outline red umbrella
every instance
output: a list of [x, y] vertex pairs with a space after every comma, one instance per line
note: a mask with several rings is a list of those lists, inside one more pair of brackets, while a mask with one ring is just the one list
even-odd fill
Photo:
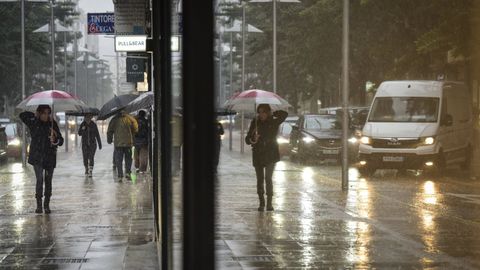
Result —
[[61, 112], [80, 112], [89, 108], [84, 102], [79, 99], [74, 97], [70, 94], [63, 91], [55, 90], [44, 91], [35, 93], [28, 97], [19, 104], [16, 108], [17, 110], [26, 111], [30, 111], [35, 112], [39, 105], [47, 105], [51, 106], [53, 110]]
[[272, 92], [261, 90], [253, 89], [242, 92], [237, 95], [233, 97], [225, 103], [225, 107], [231, 110], [238, 111], [256, 111], [257, 105], [262, 104], [269, 104], [272, 108], [274, 110], [286, 109], [291, 106], [289, 103], [278, 95]]

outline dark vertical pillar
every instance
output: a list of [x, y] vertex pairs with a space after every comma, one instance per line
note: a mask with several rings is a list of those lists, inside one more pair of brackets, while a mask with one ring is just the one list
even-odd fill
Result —
[[153, 15], [153, 64], [155, 100], [154, 127], [155, 136], [154, 141], [154, 168], [153, 173], [156, 180], [160, 182], [159, 189], [160, 218], [159, 222], [160, 230], [161, 252], [161, 269], [172, 269], [172, 252], [173, 248], [172, 231], [172, 188], [171, 183], [172, 179], [171, 172], [171, 115], [172, 111], [171, 104], [171, 94], [172, 90], [171, 81], [172, 77], [171, 70], [171, 0], [158, 0], [152, 1]]
[[213, 161], [214, 149], [214, 53], [213, 49], [214, 27], [213, 1], [183, 0], [183, 61], [184, 147], [183, 156], [184, 174], [183, 179], [184, 225], [184, 248], [183, 269], [215, 269], [214, 254], [214, 169]]

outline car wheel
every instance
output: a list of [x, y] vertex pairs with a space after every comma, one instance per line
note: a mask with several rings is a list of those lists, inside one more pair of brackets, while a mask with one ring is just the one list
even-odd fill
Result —
[[376, 169], [371, 167], [365, 166], [364, 167], [358, 168], [358, 170], [361, 176], [369, 177], [373, 175], [376, 171]]
[[446, 162], [445, 157], [442, 150], [438, 153], [436, 164], [431, 168], [424, 171], [428, 176], [433, 177], [439, 177], [445, 174], [446, 170]]
[[302, 149], [303, 149], [299, 144], [298, 148], [296, 158], [297, 161], [302, 164], [306, 164], [308, 161], [307, 157], [306, 159], [306, 155]]
[[465, 150], [465, 161], [460, 164], [461, 169], [464, 170], [469, 170], [471, 166], [471, 162], [473, 153], [470, 146], [468, 146]]

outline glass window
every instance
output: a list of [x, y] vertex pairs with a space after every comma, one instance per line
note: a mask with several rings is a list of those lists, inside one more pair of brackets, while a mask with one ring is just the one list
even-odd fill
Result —
[[371, 114], [369, 118], [369, 122], [437, 122], [438, 118], [439, 98], [421, 97], [381, 97], [376, 99], [373, 105]]
[[314, 116], [306, 117], [305, 122], [305, 129], [316, 130], [324, 130], [341, 129], [341, 124], [338, 120], [336, 116], [328, 115], [329, 116], [325, 115], [326, 116]]
[[9, 124], [4, 128], [6, 128], [5, 131], [7, 135], [7, 136], [11, 137], [16, 135], [16, 125], [14, 124]]

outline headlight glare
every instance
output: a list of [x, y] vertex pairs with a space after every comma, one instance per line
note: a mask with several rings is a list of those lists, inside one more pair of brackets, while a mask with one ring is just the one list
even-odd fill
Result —
[[371, 142], [371, 141], [370, 137], [364, 136], [362, 138], [361, 136], [360, 142], [363, 144], [369, 145]]
[[435, 138], [433, 137], [428, 137], [424, 138], [424, 144], [427, 145], [433, 145], [435, 142]]
[[14, 146], [18, 146], [22, 143], [21, 142], [18, 138], [16, 138], [14, 139], [9, 142], [8, 141], [8, 145]]
[[303, 141], [308, 144], [314, 142], [315, 140], [313, 137], [309, 136], [305, 136], [304, 138], [303, 136]]

